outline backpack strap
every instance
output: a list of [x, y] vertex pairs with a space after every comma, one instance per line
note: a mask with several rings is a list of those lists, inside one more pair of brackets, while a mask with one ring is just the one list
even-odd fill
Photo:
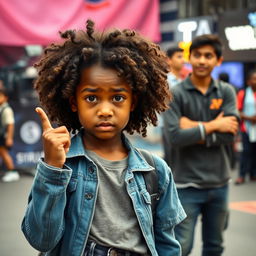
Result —
[[138, 151], [146, 161], [147, 163], [153, 167], [154, 167], [154, 170], [146, 172], [143, 172], [143, 175], [145, 182], [147, 190], [151, 197], [151, 207], [153, 218], [155, 215], [156, 204], [160, 197], [159, 189], [158, 184], [158, 179], [159, 181], [157, 170], [155, 166], [155, 163], [152, 154], [146, 150], [142, 149], [137, 149]]

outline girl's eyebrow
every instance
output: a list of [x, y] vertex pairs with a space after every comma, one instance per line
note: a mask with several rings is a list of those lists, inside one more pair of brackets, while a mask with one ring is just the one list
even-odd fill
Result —
[[98, 88], [85, 88], [80, 92], [97, 92], [98, 90]]
[[[80, 92], [96, 92], [100, 90], [97, 88], [85, 88]], [[125, 88], [112, 88], [111, 91], [116, 92], [127, 92], [129, 91]]]
[[113, 88], [112, 91], [117, 92], [127, 92], [129, 91], [125, 88]]

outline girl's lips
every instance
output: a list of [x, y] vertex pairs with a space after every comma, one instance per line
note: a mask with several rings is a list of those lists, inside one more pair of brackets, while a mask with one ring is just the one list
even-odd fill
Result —
[[98, 124], [97, 123], [97, 127], [104, 127], [113, 126], [113, 124], [109, 122], [102, 122]]
[[108, 123], [104, 122], [99, 124], [95, 127], [99, 130], [104, 131], [110, 131], [114, 129], [114, 125], [112, 123]]

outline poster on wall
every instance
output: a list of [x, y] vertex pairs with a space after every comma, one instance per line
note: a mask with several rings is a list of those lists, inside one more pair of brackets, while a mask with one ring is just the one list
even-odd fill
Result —
[[13, 158], [15, 165], [17, 169], [29, 169], [35, 167], [39, 159], [43, 154], [41, 136], [42, 132], [40, 120], [37, 115], [34, 109], [35, 109], [36, 105], [29, 105], [25, 106], [18, 103], [11, 104], [14, 111], [15, 117], [15, 127], [14, 144], [10, 152]]

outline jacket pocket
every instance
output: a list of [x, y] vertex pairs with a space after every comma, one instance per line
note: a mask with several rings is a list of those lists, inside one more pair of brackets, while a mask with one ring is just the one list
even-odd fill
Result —
[[77, 186], [77, 179], [71, 178], [68, 185], [67, 189], [67, 193], [71, 193], [75, 191]]

